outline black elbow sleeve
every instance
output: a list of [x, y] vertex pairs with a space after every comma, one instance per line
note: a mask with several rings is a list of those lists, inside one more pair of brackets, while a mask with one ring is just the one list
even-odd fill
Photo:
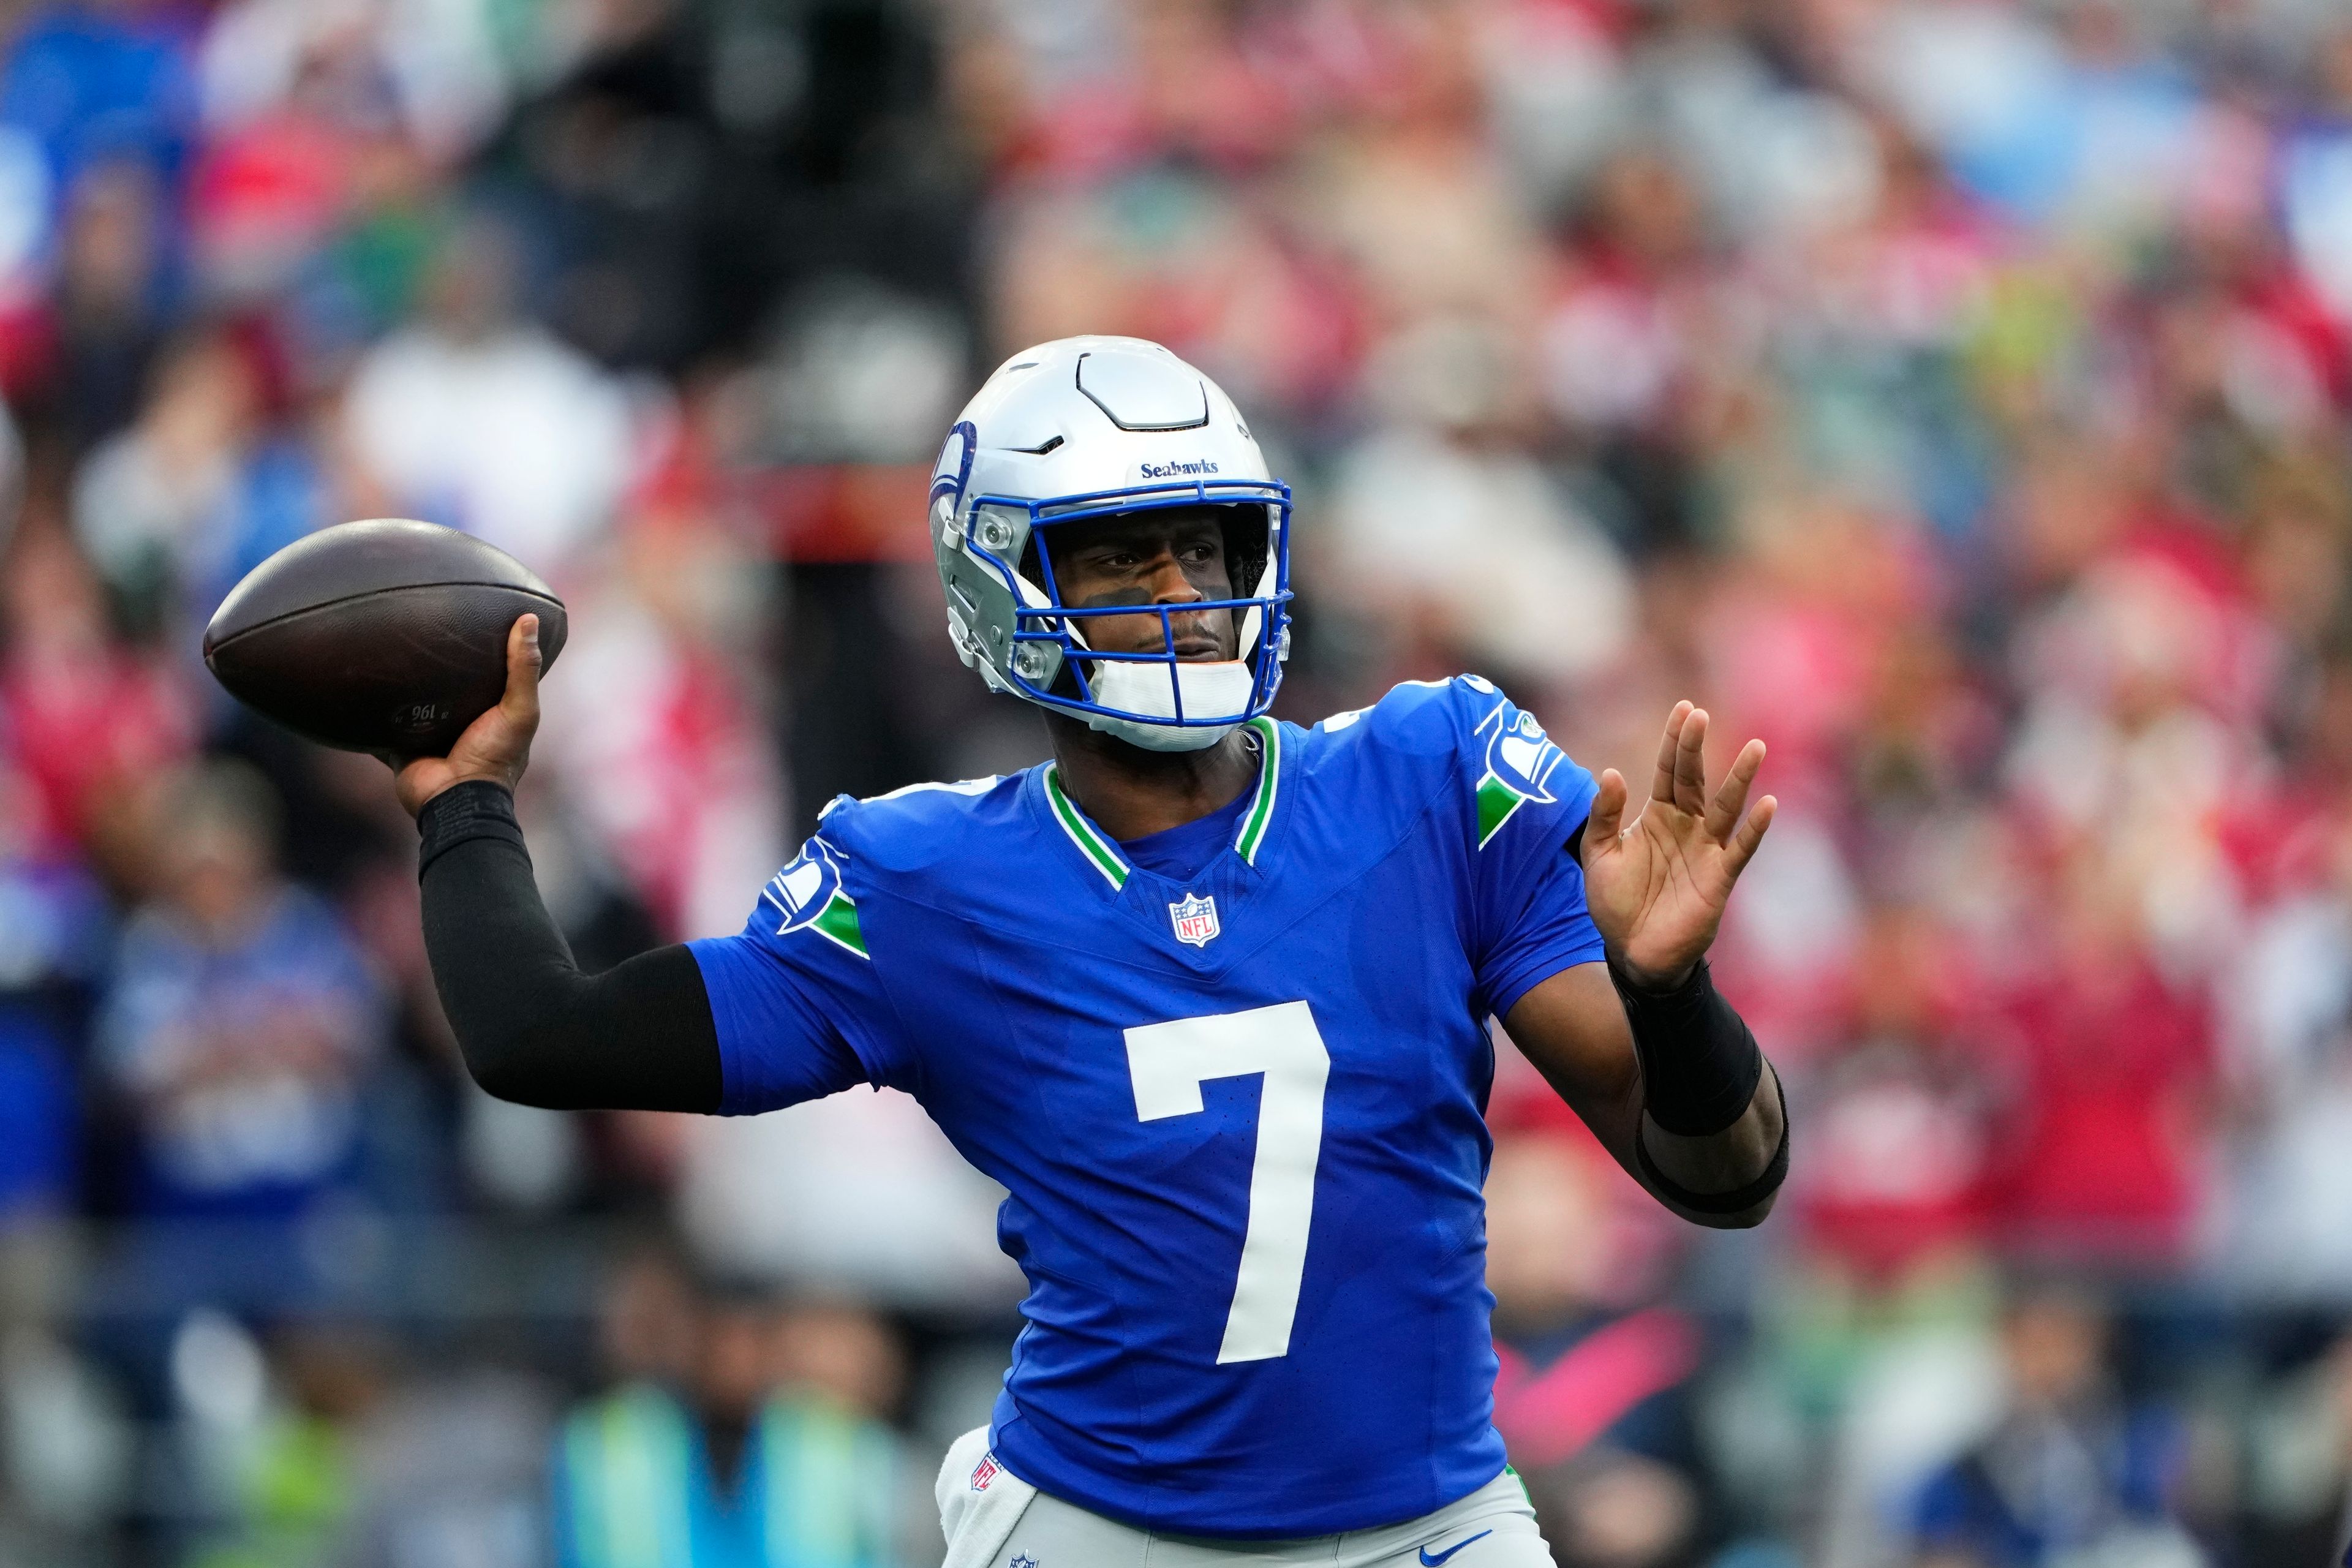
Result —
[[698, 963], [684, 946], [659, 948], [593, 977], [581, 973], [541, 900], [509, 795], [494, 784], [469, 782], [435, 797], [419, 816], [424, 923], [427, 952], [441, 1003], [476, 1082], [499, 1099], [553, 1109], [635, 1109], [715, 1112], [723, 1092], [715, 1026]]

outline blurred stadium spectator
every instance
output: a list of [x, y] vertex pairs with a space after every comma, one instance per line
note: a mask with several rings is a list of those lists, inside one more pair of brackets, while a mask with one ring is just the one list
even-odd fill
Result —
[[898, 1562], [919, 1489], [909, 1489], [898, 1440], [881, 1422], [899, 1396], [899, 1350], [865, 1312], [842, 1308], [782, 1308], [758, 1292], [730, 1285], [690, 1285], [673, 1265], [648, 1254], [616, 1277], [607, 1301], [605, 1340], [615, 1384], [567, 1417], [554, 1452], [556, 1561], [569, 1568], [888, 1568]]
[[275, 864], [276, 806], [265, 779], [237, 763], [215, 762], [185, 775], [158, 779], [147, 863], [155, 877], [153, 898], [128, 922], [96, 1026], [96, 1045], [109, 1080], [127, 1102], [137, 1150], [133, 1211], [146, 1216], [273, 1216], [298, 1213], [356, 1174], [361, 1083], [383, 1040], [381, 996], [356, 949], [326, 906], [279, 879]]
[[2009, 1405], [1990, 1436], [1929, 1480], [1916, 1506], [1913, 1527], [1920, 1568], [2001, 1568], [2053, 1560], [2163, 1565], [2195, 1563], [2202, 1554], [2171, 1522], [2180, 1479], [2182, 1434], [2161, 1413], [2124, 1407], [2106, 1381], [2107, 1322], [2100, 1303], [2063, 1288], [2033, 1284], [2008, 1303], [2001, 1326]]

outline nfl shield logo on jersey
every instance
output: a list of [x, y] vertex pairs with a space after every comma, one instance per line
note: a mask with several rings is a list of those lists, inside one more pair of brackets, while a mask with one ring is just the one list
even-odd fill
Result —
[[1174, 932], [1180, 942], [1198, 947], [1203, 947], [1220, 934], [1220, 925], [1213, 897], [1198, 897], [1188, 894], [1184, 899], [1169, 906]]

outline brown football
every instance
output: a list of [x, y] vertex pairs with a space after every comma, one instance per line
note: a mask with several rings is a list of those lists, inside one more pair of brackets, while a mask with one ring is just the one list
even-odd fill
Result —
[[500, 700], [505, 683], [505, 641], [512, 623], [526, 612], [539, 615], [544, 668], [551, 667], [567, 637], [565, 607], [543, 581], [506, 553], [461, 531], [417, 521], [379, 519], [329, 527], [282, 549], [256, 567], [223, 601], [205, 629], [205, 662], [229, 693], [282, 726], [329, 747], [378, 753], [443, 756], [471, 721]]

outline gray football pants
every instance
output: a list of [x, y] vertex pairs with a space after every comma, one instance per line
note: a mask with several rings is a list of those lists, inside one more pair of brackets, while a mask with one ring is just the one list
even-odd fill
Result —
[[1128, 1527], [1040, 1492], [1031, 1500], [991, 1563], [992, 1568], [1270, 1568], [1313, 1564], [1332, 1568], [1412, 1568], [1442, 1563], [1447, 1568], [1552, 1568], [1553, 1560], [1517, 1474], [1507, 1471], [1456, 1503], [1412, 1521], [1382, 1528], [1293, 1540], [1240, 1541], [1173, 1535]]

